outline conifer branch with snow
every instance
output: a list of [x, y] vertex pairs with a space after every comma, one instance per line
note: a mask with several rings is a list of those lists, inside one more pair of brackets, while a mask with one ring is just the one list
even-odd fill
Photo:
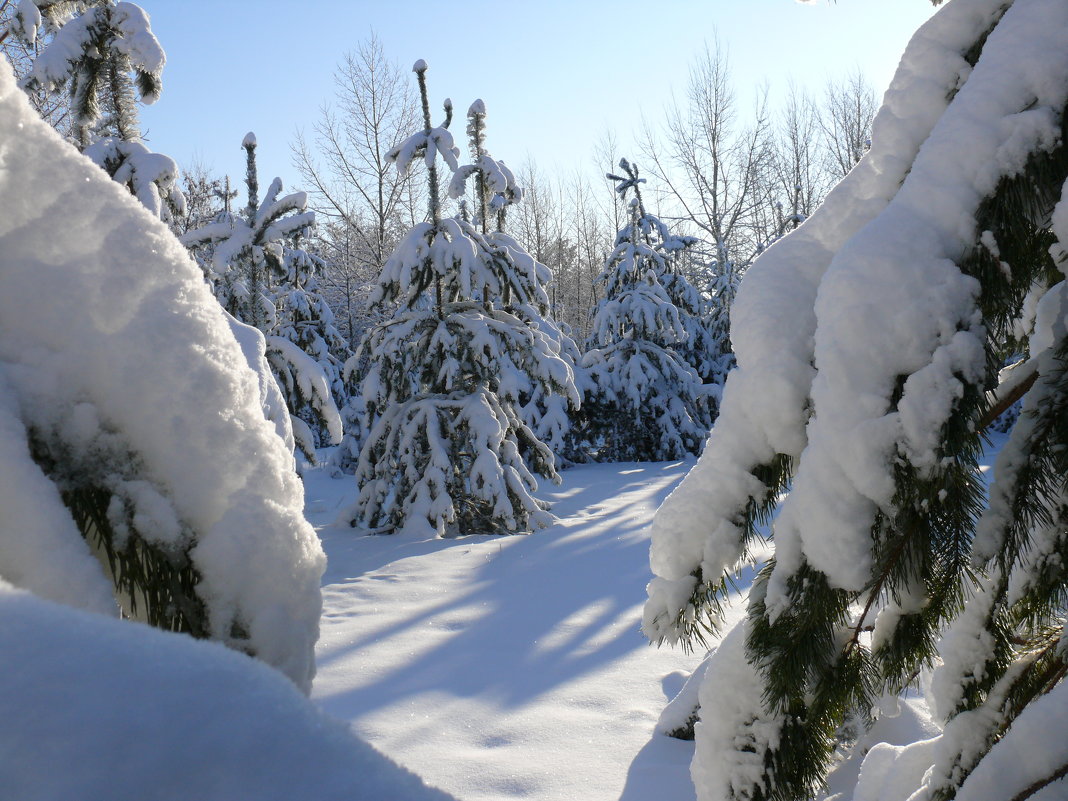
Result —
[[[1068, 108], [1068, 20], [1064, 4], [1047, 0], [953, 0], [920, 29], [909, 46], [874, 124], [871, 150], [808, 221], [762, 254], [742, 281], [731, 329], [739, 366], [727, 379], [720, 416], [703, 457], [655, 517], [644, 630], [651, 639], [697, 644], [721, 626], [725, 582], [750, 556], [774, 510], [774, 554], [750, 590], [747, 620], [726, 641], [745, 636], [747, 660], [759, 684], [734, 722], [717, 719], [717, 706], [741, 700], [739, 679], [710, 663], [702, 688], [694, 772], [699, 798], [806, 799], [821, 787], [849, 721], [871, 722], [880, 695], [902, 691], [926, 665], [939, 664], [928, 697], [946, 724], [939, 739], [905, 748], [911, 768], [888, 788], [861, 780], [854, 798], [1006, 798], [1038, 788], [1050, 777], [1012, 770], [1001, 742], [1031, 743], [1055, 769], [1068, 755], [1063, 747], [1039, 744], [1029, 722], [1062, 703], [1065, 574], [1061, 566], [1065, 436], [1058, 419], [1065, 347], [1063, 188], [1068, 177], [1065, 119]], [[990, 403], [1004, 359], [1021, 349], [1039, 365], [1038, 377], [1024, 395], [1024, 412], [996, 464], [988, 500], [978, 465]], [[887, 753], [877, 747], [869, 753], [874, 778]], [[757, 765], [745, 761], [752, 752], [765, 754]]]
[[[0, 65], [0, 119], [8, 162], [0, 176], [3, 197], [19, 197], [0, 221], [0, 417], [4, 443], [0, 450], [0, 574], [8, 581], [56, 601], [111, 615], [115, 613], [215, 640], [255, 656], [284, 672], [306, 693], [310, 688], [321, 603], [319, 583], [325, 560], [314, 532], [303, 518], [303, 492], [284, 444], [263, 414], [260, 390], [231, 330], [198, 271], [168, 229], [132, 204], [127, 194], [38, 119], [4, 63]], [[72, 224], [55, 226], [58, 208]]]

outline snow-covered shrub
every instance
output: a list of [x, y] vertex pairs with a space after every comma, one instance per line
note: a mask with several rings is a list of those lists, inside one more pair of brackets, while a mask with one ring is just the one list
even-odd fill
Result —
[[[325, 563], [317, 538], [303, 517], [302, 488], [283, 440], [263, 415], [260, 387], [199, 270], [165, 226], [36, 117], [5, 64], [0, 65], [0, 129], [4, 158], [0, 183], [0, 420], [5, 432], [0, 530], [0, 576], [49, 598], [102, 611], [108, 607], [162, 626], [217, 640], [274, 664], [305, 690], [310, 686], [321, 602], [318, 582]], [[101, 600], [115, 588], [117, 604]], [[92, 547], [105, 569], [88, 559]]]
[[[727, 580], [752, 551], [775, 507], [774, 558], [761, 572], [749, 596], [747, 618], [721, 644], [746, 658], [709, 666], [702, 689], [693, 774], [700, 799], [802, 799], [819, 790], [852, 721], [871, 721], [880, 695], [902, 691], [930, 664], [938, 665], [927, 699], [946, 726], [934, 747], [917, 745], [903, 771], [912, 785], [869, 786], [856, 798], [1028, 798], [1068, 772], [1063, 723], [1052, 722], [1063, 692], [1068, 540], [1064, 523], [1068, 497], [1068, 445], [1064, 270], [1068, 260], [1068, 6], [1057, 0], [953, 0], [915, 34], [875, 121], [870, 151], [805, 224], [772, 246], [749, 270], [739, 292], [731, 332], [739, 364], [726, 383], [720, 416], [701, 461], [661, 508], [654, 523], [645, 631], [653, 640], [699, 642], [718, 627]], [[994, 415], [1020, 393], [1024, 408], [995, 464], [988, 498], [977, 462]], [[1023, 377], [999, 382], [998, 367], [1020, 347], [1020, 320], [1028, 320]], [[1012, 763], [1015, 742], [1034, 743], [1036, 731], [1045, 731], [1041, 761], [1022, 770]], [[869, 754], [872, 775], [886, 769], [887, 750], [876, 748]], [[978, 780], [1002, 772], [1007, 781]]]

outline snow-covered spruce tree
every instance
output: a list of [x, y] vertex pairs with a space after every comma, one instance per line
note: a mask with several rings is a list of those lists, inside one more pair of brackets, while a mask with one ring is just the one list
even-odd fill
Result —
[[185, 201], [178, 184], [178, 166], [167, 156], [149, 151], [141, 139], [136, 100], [149, 105], [160, 97], [165, 54], [150, 27], [148, 15], [136, 4], [111, 0], [23, 0], [14, 16], [9, 30], [32, 45], [45, 36], [50, 36], [23, 82], [26, 89], [53, 93], [68, 91], [78, 147], [165, 223], [183, 214]]
[[559, 357], [550, 338], [504, 308], [531, 302], [530, 287], [508, 252], [490, 242], [471, 222], [441, 217], [437, 162], [439, 156], [455, 171], [458, 151], [448, 130], [452, 104], [446, 100], [446, 121], [441, 127], [432, 126], [426, 87], [426, 62], [415, 63], [425, 128], [391, 151], [390, 157], [402, 172], [420, 155], [428, 168], [429, 220], [411, 229], [386, 263], [374, 296], [376, 304], [396, 304], [396, 313], [370, 331], [359, 348], [375, 357], [361, 388], [369, 420], [356, 474], [361, 491], [351, 518], [353, 524], [382, 533], [403, 529], [434, 535], [511, 533], [546, 525], [551, 519], [545, 503], [534, 497], [536, 473], [557, 481], [552, 453], [524, 423], [515, 405], [538, 384], [553, 392], [566, 392], [574, 385], [567, 363]]
[[[1068, 6], [1055, 0], [952, 0], [913, 36], [875, 122], [871, 150], [806, 224], [772, 246], [750, 269], [740, 289], [731, 327], [739, 365], [728, 378], [719, 419], [703, 457], [655, 517], [644, 630], [653, 640], [698, 644], [720, 628], [728, 579], [752, 555], [775, 508], [774, 554], [749, 591], [748, 614], [710, 658], [701, 690], [693, 775], [700, 799], [804, 799], [817, 792], [847, 746], [845, 732], [876, 718], [881, 696], [900, 692], [934, 664], [927, 702], [945, 727], [936, 741], [870, 749], [854, 799], [1026, 799], [1068, 775], [1068, 748], [1064, 734], [1066, 655], [1068, 438], [1063, 405], [1068, 384], [1064, 271], [1068, 262]], [[977, 464], [986, 428], [999, 411], [1022, 394], [1025, 408], [995, 464], [988, 496]], [[1004, 355], [1023, 348], [1028, 359], [1010, 375], [998, 375]]]
[[474, 177], [473, 190], [477, 214], [475, 223], [487, 244], [498, 251], [502, 260], [511, 262], [513, 272], [522, 285], [522, 292], [512, 292], [507, 298], [492, 298], [494, 305], [516, 316], [526, 325], [546, 336], [553, 347], [553, 352], [567, 363], [574, 380], [563, 392], [550, 391], [549, 385], [535, 383], [521, 393], [518, 409], [524, 422], [554, 454], [557, 466], [573, 462], [577, 456], [569, 435], [571, 428], [570, 414], [575, 410], [575, 397], [581, 398], [584, 371], [579, 367], [580, 351], [573, 339], [563, 331], [551, 315], [547, 288], [553, 280], [552, 271], [536, 259], [511, 236], [505, 232], [506, 214], [509, 207], [522, 201], [524, 193], [506, 163], [494, 159], [485, 148], [486, 110], [483, 100], [477, 100], [469, 107], [467, 131], [473, 163], [459, 167], [450, 182], [448, 192], [450, 198], [459, 199], [464, 196], [469, 178]]
[[319, 581], [325, 561], [314, 532], [303, 518], [302, 490], [287, 449], [263, 415], [260, 388], [199, 271], [168, 230], [37, 117], [5, 63], [0, 63], [0, 128], [5, 160], [0, 176], [0, 507], [0, 578], [51, 600], [115, 616], [116, 612], [167, 629], [213, 639], [256, 656], [281, 670], [307, 692], [314, 672], [313, 651], [321, 608]]
[[340, 368], [346, 345], [334, 325], [330, 307], [316, 291], [316, 280], [322, 269], [321, 260], [299, 247], [299, 239], [314, 223], [314, 212], [306, 211], [307, 195], [301, 191], [280, 197], [283, 183], [276, 177], [260, 202], [255, 137], [251, 132], [241, 142], [246, 154], [247, 206], [239, 213], [224, 211], [215, 222], [185, 234], [180, 241], [194, 251], [222, 306], [239, 320], [260, 330], [266, 337], [266, 356], [289, 405], [296, 445], [310, 462], [315, 463], [315, 447], [337, 444], [343, 429], [334, 394], [341, 392]]
[[609, 175], [621, 197], [633, 190], [627, 225], [617, 234], [615, 247], [598, 279], [605, 296], [596, 309], [592, 335], [581, 365], [588, 371], [592, 386], [584, 406], [585, 436], [597, 459], [608, 461], [655, 461], [673, 459], [699, 452], [710, 425], [709, 395], [695, 369], [679, 353], [702, 325], [698, 317], [701, 297], [675, 269], [678, 255], [695, 240], [672, 235], [659, 219], [646, 210], [640, 193], [637, 167], [624, 159], [619, 163], [626, 176]]

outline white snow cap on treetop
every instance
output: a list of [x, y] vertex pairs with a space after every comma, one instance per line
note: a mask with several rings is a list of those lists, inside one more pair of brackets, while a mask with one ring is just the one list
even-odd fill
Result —
[[[132, 63], [140, 68], [157, 76], [161, 73], [166, 62], [166, 54], [151, 29], [149, 16], [140, 6], [126, 1], [116, 4], [113, 16], [114, 23], [123, 35], [115, 43], [116, 48], [130, 57]], [[152, 103], [158, 97], [154, 96], [145, 103]]]
[[413, 72], [420, 73], [425, 72], [428, 68], [427, 62], [422, 59], [418, 59], [414, 64], [412, 68]]
[[249, 131], [245, 136], [242, 141], [241, 146], [244, 148], [253, 147], [257, 147], [257, 141], [254, 132]]
[[486, 115], [486, 109], [484, 101], [481, 99], [476, 99], [469, 108], [468, 112], [468, 116], [479, 115]]

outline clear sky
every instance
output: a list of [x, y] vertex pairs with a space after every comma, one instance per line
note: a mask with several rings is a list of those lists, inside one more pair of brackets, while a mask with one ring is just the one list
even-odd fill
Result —
[[819, 0], [805, 4], [790, 0], [526, 0], [439, 2], [406, 0], [140, 0], [168, 57], [161, 100], [142, 113], [142, 124], [151, 148], [186, 164], [197, 157], [217, 174], [243, 175], [242, 137], [249, 131], [257, 133], [261, 181], [280, 174], [289, 188], [296, 188], [290, 149], [297, 128], [310, 130], [333, 89], [331, 76], [340, 59], [374, 31], [390, 57], [407, 71], [417, 58], [426, 59], [433, 108], [450, 96], [461, 115], [473, 99], [483, 98], [489, 113], [489, 150], [514, 166], [531, 156], [545, 171], [584, 168], [600, 135], [610, 128], [626, 150], [643, 117], [655, 118], [673, 93], [684, 94], [688, 67], [701, 48], [717, 39], [726, 48], [740, 101], [744, 108], [760, 83], [767, 82], [773, 99], [783, 96], [791, 82], [818, 93], [829, 79], [859, 67], [881, 95], [911, 34], [934, 10], [928, 0]]

